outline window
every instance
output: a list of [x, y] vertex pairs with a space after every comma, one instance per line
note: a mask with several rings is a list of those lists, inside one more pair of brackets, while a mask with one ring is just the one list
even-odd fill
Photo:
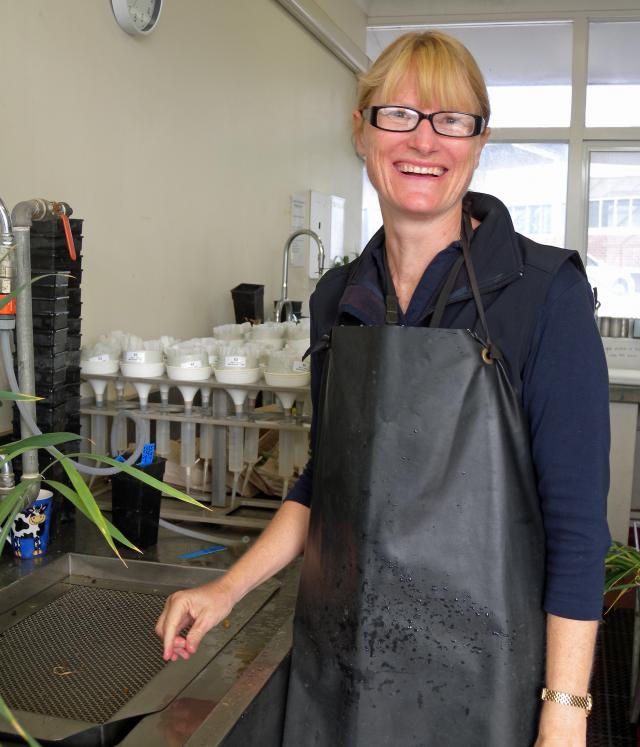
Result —
[[632, 206], [640, 204], [640, 151], [597, 150], [596, 146], [590, 151], [589, 170], [589, 204], [594, 206], [594, 214], [599, 213], [599, 220], [589, 220], [587, 247], [587, 272], [593, 286], [598, 288], [598, 295], [602, 305], [601, 313], [606, 316], [636, 316], [640, 306], [640, 223], [634, 220]]
[[[450, 24], [435, 26], [412, 27], [412, 30], [437, 28], [457, 38], [472, 52], [485, 76], [491, 103], [491, 127], [552, 127], [569, 125], [571, 109], [571, 84], [572, 26], [570, 22], [540, 23], [478, 24]], [[369, 39], [368, 55], [373, 59], [392, 41], [408, 29], [374, 30]]]
[[517, 231], [541, 243], [564, 245], [565, 229], [565, 211], [567, 187], [568, 149], [567, 144], [547, 143], [489, 143], [485, 147], [480, 163], [471, 185], [471, 189], [491, 194], [502, 200], [508, 208]]
[[589, 25], [589, 55], [586, 118], [587, 126], [604, 127], [640, 126], [640, 40], [640, 21], [637, 22], [594, 22]]

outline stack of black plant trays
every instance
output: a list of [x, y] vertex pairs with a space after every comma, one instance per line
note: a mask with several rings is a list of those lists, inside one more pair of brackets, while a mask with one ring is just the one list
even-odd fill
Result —
[[[82, 219], [70, 219], [76, 258], [71, 258], [61, 219], [34, 223], [31, 232], [31, 258], [32, 278], [47, 275], [32, 283], [32, 302], [36, 395], [44, 398], [36, 403], [36, 421], [43, 433], [65, 431], [79, 434], [80, 420], [81, 276]], [[54, 493], [51, 530], [54, 531], [72, 518], [75, 510], [72, 504]], [[41, 473], [46, 467], [45, 477], [69, 484], [64, 468], [58, 463], [51, 465], [55, 458], [41, 449], [38, 454]], [[57, 447], [61, 452], [70, 453], [79, 451], [79, 440]], [[18, 408], [14, 406], [13, 427], [15, 439], [21, 435]]]

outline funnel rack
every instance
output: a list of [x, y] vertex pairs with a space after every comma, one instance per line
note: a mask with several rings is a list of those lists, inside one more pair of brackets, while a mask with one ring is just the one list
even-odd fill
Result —
[[[148, 402], [145, 410], [134, 406], [134, 412], [144, 419], [157, 422], [182, 423], [186, 422], [213, 427], [213, 451], [211, 467], [211, 493], [192, 492], [194, 497], [214, 507], [215, 516], [208, 512], [198, 511], [186, 506], [174, 507], [175, 501], [170, 501], [171, 509], [166, 518], [180, 518], [191, 521], [204, 521], [248, 528], [266, 526], [267, 520], [232, 515], [240, 507], [254, 507], [276, 509], [280, 504], [280, 499], [242, 498], [232, 503], [227, 493], [226, 482], [226, 440], [229, 427], [236, 427], [308, 432], [310, 428], [310, 417], [283, 418], [283, 413], [245, 413], [231, 417], [233, 406], [227, 391], [231, 387], [211, 378], [197, 384], [211, 391], [208, 413], [201, 412], [201, 408], [195, 408], [189, 415], [179, 406], [164, 407], [159, 403]], [[82, 379], [90, 382], [95, 378], [106, 380], [108, 384], [103, 403], [99, 407], [83, 398], [80, 414], [85, 417], [98, 413], [110, 419], [119, 412], [123, 403], [109, 398], [110, 384], [122, 391], [122, 384], [149, 383], [157, 390], [162, 386], [177, 390], [183, 382], [170, 378], [166, 375], [150, 378], [125, 376], [121, 373], [107, 375], [82, 374]], [[243, 385], [234, 384], [233, 388], [255, 393], [257, 391], [279, 393], [283, 387], [269, 386], [263, 379], [256, 383]], [[295, 392], [297, 402], [307, 397], [310, 389], [306, 386], [293, 388], [287, 391]], [[179, 517], [175, 515], [175, 508], [185, 516]], [[126, 406], [130, 408], [133, 400], [127, 399]]]

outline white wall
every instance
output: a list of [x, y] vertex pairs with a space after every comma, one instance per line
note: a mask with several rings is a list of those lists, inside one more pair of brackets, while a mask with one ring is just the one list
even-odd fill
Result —
[[[279, 294], [282, 247], [290, 229], [289, 195], [309, 188], [346, 197], [346, 244], [355, 246], [359, 242], [361, 169], [350, 142], [350, 114], [355, 91], [354, 76], [273, 0], [183, 0], [165, 3], [157, 31], [145, 38], [132, 38], [117, 27], [108, 0], [93, 3], [86, 0], [5, 0], [0, 5], [2, 92], [2, 133], [0, 141], [0, 195], [8, 206], [35, 196], [68, 201], [84, 220], [83, 338], [86, 342], [111, 329], [126, 328], [148, 337], [169, 333], [178, 337], [209, 335], [213, 324], [232, 321], [231, 288], [241, 282], [264, 283], [267, 308]], [[311, 288], [301, 270], [291, 270], [290, 298], [307, 297]], [[322, 5], [336, 19], [336, 0], [322, 0]], [[357, 35], [357, 16], [351, 16], [350, 35]]]

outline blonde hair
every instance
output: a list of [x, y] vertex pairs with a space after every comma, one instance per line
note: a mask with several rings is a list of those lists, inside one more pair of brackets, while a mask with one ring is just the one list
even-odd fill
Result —
[[417, 83], [421, 107], [426, 108], [435, 100], [442, 109], [480, 114], [488, 124], [490, 113], [490, 106], [485, 80], [475, 60], [466, 47], [453, 37], [438, 31], [409, 32], [398, 38], [381, 53], [369, 70], [360, 77], [357, 92], [357, 108], [361, 111], [369, 106], [375, 94], [379, 94], [385, 103], [394, 104], [393, 96], [407, 75], [414, 75]]

